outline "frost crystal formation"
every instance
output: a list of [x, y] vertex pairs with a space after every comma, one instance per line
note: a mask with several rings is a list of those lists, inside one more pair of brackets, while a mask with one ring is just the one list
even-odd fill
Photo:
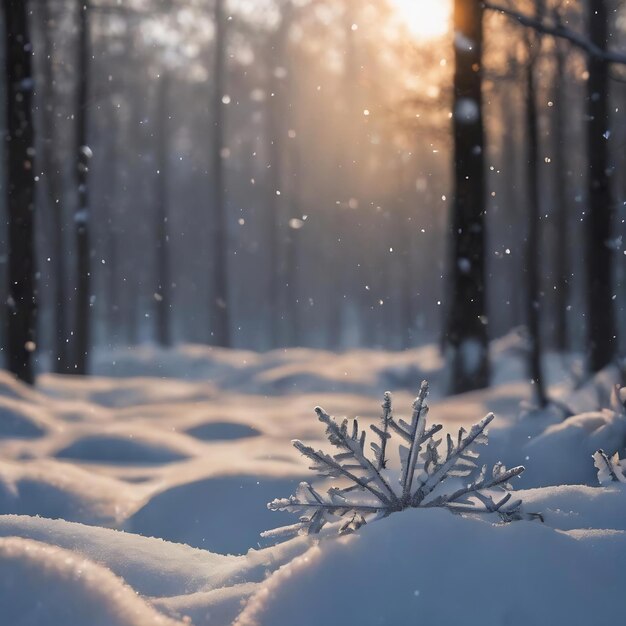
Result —
[[[320, 421], [325, 424], [327, 439], [339, 451], [334, 454], [317, 451], [297, 440], [292, 443], [301, 453], [312, 461], [311, 469], [321, 476], [342, 479], [342, 486], [330, 488], [325, 497], [306, 481], [300, 484], [295, 495], [270, 502], [267, 507], [274, 511], [288, 511], [302, 515], [298, 524], [267, 532], [264, 536], [295, 533], [316, 535], [326, 524], [340, 521], [339, 533], [352, 532], [367, 522], [409, 508], [445, 507], [454, 512], [497, 512], [504, 521], [521, 518], [521, 500], [512, 501], [510, 480], [524, 470], [523, 466], [507, 469], [499, 462], [488, 473], [486, 465], [478, 470], [476, 447], [487, 443], [486, 428], [495, 417], [491, 413], [468, 431], [461, 428], [456, 439], [447, 434], [445, 452], [439, 450], [443, 439], [435, 437], [443, 428], [438, 424], [426, 427], [428, 383], [423, 382], [414, 404], [410, 423], [394, 418], [390, 392], [385, 393], [381, 424], [370, 426], [376, 439], [370, 444], [371, 454], [366, 454], [366, 432], [359, 429], [358, 421], [338, 423], [319, 406], [315, 409]], [[395, 435], [401, 442], [399, 447], [400, 471], [389, 468], [389, 442]]]
[[603, 450], [598, 450], [593, 456], [594, 464], [597, 470], [599, 484], [605, 486], [613, 482], [626, 483], [626, 469], [623, 461], [620, 461], [619, 456], [617, 452], [612, 456], [607, 455]]

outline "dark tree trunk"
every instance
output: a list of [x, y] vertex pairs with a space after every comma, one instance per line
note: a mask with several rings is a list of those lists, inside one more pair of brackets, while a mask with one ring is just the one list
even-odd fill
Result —
[[284, 121], [282, 113], [278, 110], [281, 103], [283, 87], [275, 75], [276, 54], [275, 45], [270, 48], [268, 69], [269, 79], [268, 92], [275, 95], [267, 99], [267, 141], [269, 172], [267, 193], [268, 201], [268, 218], [267, 222], [268, 234], [269, 286], [268, 303], [269, 303], [271, 343], [273, 347], [282, 346], [285, 338], [285, 320], [284, 296], [286, 278], [285, 273], [286, 264], [283, 244], [286, 236], [285, 213], [284, 209], [285, 191], [282, 187], [282, 173], [281, 152], [282, 148], [281, 125]]
[[106, 332], [105, 336], [110, 347], [119, 344], [122, 321], [120, 317], [120, 283], [119, 260], [118, 204], [120, 197], [119, 165], [121, 157], [120, 142], [121, 136], [114, 100], [107, 107], [107, 126], [109, 135], [108, 154], [108, 161], [110, 165], [110, 175], [107, 186], [107, 221], [108, 227], [105, 239], [106, 261], [106, 267], [104, 293], [104, 320]]
[[489, 373], [485, 278], [485, 200], [484, 135], [482, 109], [482, 4], [474, 0], [454, 0], [455, 63], [453, 117], [454, 137], [454, 199], [451, 218], [451, 240], [450, 292], [447, 305], [446, 350], [449, 359], [451, 391], [457, 393], [485, 387], [489, 381]]
[[155, 237], [157, 243], [155, 265], [157, 274], [155, 300], [156, 338], [159, 345], [168, 347], [172, 344], [170, 319], [171, 301], [171, 290], [168, 226], [169, 187], [168, 183], [169, 167], [168, 159], [169, 151], [169, 114], [168, 97], [170, 89], [170, 78], [167, 69], [164, 69], [159, 80], [157, 100], [158, 111], [157, 116], [158, 121], [157, 138], [157, 162], [158, 174], [156, 183], [157, 187], [156, 200], [157, 204], [156, 227]]
[[34, 135], [32, 115], [32, 50], [29, 33], [26, 3], [22, 0], [3, 0], [4, 7], [7, 117], [7, 176], [6, 193], [8, 213], [8, 240], [9, 246], [8, 277], [9, 283], [7, 364], [9, 371], [28, 384], [34, 384], [33, 352], [36, 346], [36, 329], [37, 309], [35, 271], [35, 244], [34, 211], [35, 190], [34, 173]]
[[[523, 255], [521, 251], [521, 224], [524, 219], [524, 215], [522, 206], [524, 201], [523, 194], [524, 186], [519, 184], [519, 175], [522, 169], [520, 165], [521, 160], [518, 147], [520, 143], [518, 128], [519, 113], [518, 88], [518, 76], [517, 67], [513, 59], [509, 61], [509, 76], [511, 83], [504, 86], [502, 97], [502, 114], [504, 131], [502, 147], [502, 153], [503, 171], [506, 175], [505, 196], [505, 205], [507, 209], [508, 230], [513, 246], [511, 257], [508, 262], [510, 266], [509, 274], [516, 276], [522, 276], [523, 270]], [[508, 294], [511, 304], [510, 328], [515, 328], [522, 324], [525, 317], [525, 311], [523, 305], [524, 298], [518, 284], [510, 284]]]
[[128, 62], [124, 80], [128, 106], [130, 110], [128, 135], [130, 140], [126, 144], [125, 154], [126, 158], [125, 166], [127, 177], [127, 184], [124, 195], [123, 215], [124, 219], [118, 237], [118, 265], [122, 280], [119, 285], [122, 295], [119, 299], [125, 333], [125, 340], [128, 345], [136, 345], [140, 342], [141, 308], [143, 287], [142, 274], [139, 268], [134, 268], [133, 264], [137, 262], [135, 257], [123, 254], [124, 250], [141, 236], [141, 225], [128, 220], [128, 215], [132, 212], [135, 204], [140, 203], [147, 191], [144, 178], [146, 142], [143, 122], [145, 115], [146, 100], [139, 95], [150, 90], [147, 81], [135, 78], [141, 70], [141, 59], [136, 40], [136, 33], [129, 22], [125, 35], [125, 51]]
[[[406, 199], [409, 189], [405, 179], [405, 165], [402, 159], [398, 159], [397, 167], [398, 173], [398, 194], [392, 214], [394, 240], [394, 247], [397, 246], [396, 262], [394, 270], [399, 277], [400, 284], [399, 297], [397, 302], [400, 336], [399, 348], [407, 349], [413, 345], [413, 325], [414, 321], [413, 298], [415, 279], [411, 262], [412, 223], [407, 216], [407, 204]], [[393, 341], [393, 335], [389, 338]], [[393, 334], [393, 324], [391, 329]]]
[[224, 0], [215, 0], [215, 11], [214, 16], [215, 30], [214, 53], [213, 98], [212, 108], [213, 122], [212, 153], [212, 215], [213, 279], [210, 312], [211, 334], [211, 344], [228, 348], [231, 344], [230, 317], [228, 285], [228, 231], [227, 208], [225, 200], [224, 136], [224, 127], [225, 121], [223, 100], [225, 83], [226, 61], [226, 21], [224, 11]]
[[107, 296], [106, 313], [107, 337], [110, 346], [119, 345], [121, 337], [120, 330], [122, 324], [121, 311], [119, 300], [120, 289], [119, 272], [119, 235], [115, 226], [111, 225], [107, 234], [107, 265], [108, 267], [106, 289]]
[[566, 150], [566, 70], [565, 66], [566, 58], [562, 42], [556, 41], [556, 68], [553, 116], [554, 135], [553, 142], [554, 149], [553, 168], [555, 175], [555, 192], [554, 223], [555, 231], [554, 256], [555, 292], [554, 337], [555, 348], [560, 352], [564, 352], [569, 348], [568, 331], [568, 319], [567, 308], [569, 300], [568, 209], [567, 194], [568, 184]]
[[[298, 262], [299, 238], [298, 221], [301, 217], [300, 204], [300, 189], [301, 163], [300, 150], [297, 137], [289, 138], [284, 151], [287, 156], [286, 180], [284, 186], [287, 194], [286, 203], [285, 274], [285, 314], [286, 318], [285, 335], [286, 346], [298, 345]], [[294, 80], [296, 71], [290, 62], [291, 56], [288, 49], [290, 31], [293, 19], [294, 6], [292, 0], [287, 0], [282, 9], [282, 17], [279, 37], [276, 43], [279, 55], [278, 59], [287, 72], [284, 83], [281, 109], [284, 113], [283, 138], [288, 136], [288, 131], [296, 128], [297, 124], [292, 103], [295, 96]]]
[[[528, 222], [525, 251], [526, 322], [529, 342], [528, 368], [536, 403], [543, 408], [547, 404], [541, 362], [542, 351], [540, 310], [541, 302], [539, 265], [540, 243], [540, 199], [538, 173], [539, 151], [539, 137], [535, 85], [535, 52], [532, 47], [533, 38], [528, 38], [529, 57], [526, 69], [526, 119], [528, 148], [527, 161], [527, 181], [528, 197], [527, 216]], [[539, 45], [539, 39], [534, 37], [534, 45]]]
[[269, 182], [268, 189], [269, 219], [268, 227], [270, 231], [269, 244], [270, 286], [271, 324], [272, 342], [274, 346], [291, 345], [294, 336], [292, 297], [293, 289], [291, 269], [290, 265], [293, 261], [292, 240], [289, 226], [290, 212], [288, 208], [291, 201], [286, 182], [284, 155], [286, 148], [288, 113], [287, 97], [290, 77], [281, 73], [287, 69], [287, 39], [291, 22], [291, 2], [287, 2], [283, 5], [279, 24], [269, 42], [268, 59], [268, 90], [271, 95], [267, 101], [267, 136], [269, 163]]
[[79, 375], [87, 375], [90, 332], [91, 305], [90, 300], [91, 266], [91, 256], [89, 232], [89, 215], [88, 174], [91, 151], [88, 145], [88, 110], [90, 51], [89, 14], [89, 3], [83, 0], [78, 3], [78, 28], [76, 109], [75, 113], [76, 131], [76, 178], [77, 204], [75, 218], [76, 238], [77, 278], [75, 302], [74, 331], [70, 341], [72, 362], [68, 373]]
[[[349, 278], [349, 266], [356, 267], [349, 244], [350, 223], [353, 216], [354, 206], [358, 206], [361, 190], [358, 183], [359, 131], [359, 104], [361, 100], [361, 89], [359, 83], [359, 46], [353, 25], [358, 22], [358, 0], [345, 0], [341, 27], [344, 33], [345, 45], [343, 75], [343, 103], [346, 113], [341, 135], [336, 144], [337, 171], [341, 174], [334, 191], [342, 201], [334, 213], [327, 245], [328, 296], [326, 305], [328, 310], [327, 327], [327, 347], [335, 352], [346, 346], [347, 328], [361, 335], [370, 315], [362, 315], [370, 306], [361, 289], [355, 292], [355, 285], [361, 282], [362, 267], [355, 274], [355, 281]], [[352, 311], [355, 307], [359, 307], [359, 319], [355, 321]]]
[[[587, 281], [589, 364], [591, 371], [596, 372], [611, 362], [616, 352], [617, 336], [613, 298], [613, 253], [610, 243], [615, 209], [611, 190], [608, 133], [610, 127], [609, 110], [609, 69], [607, 64], [591, 56], [588, 61], [587, 102], [588, 203], [588, 218], [585, 231], [587, 241], [586, 260], [588, 276]], [[588, 2], [587, 18], [590, 40], [601, 50], [607, 50], [608, 28], [607, 2], [603, 0]]]
[[67, 278], [66, 247], [64, 241], [65, 222], [64, 207], [65, 199], [62, 186], [62, 173], [63, 167], [58, 148], [59, 135], [56, 131], [57, 118], [56, 107], [53, 31], [52, 27], [53, 17], [49, 0], [42, 3], [42, 16], [44, 24], [42, 31], [42, 38], [43, 47], [41, 56], [44, 78], [42, 105], [42, 119], [45, 134], [42, 139], [42, 164], [45, 174], [48, 208], [52, 212], [53, 226], [52, 241], [55, 275], [54, 279], [53, 336], [53, 355], [52, 370], [59, 373], [65, 372], [68, 366], [68, 319], [66, 303], [67, 297], [65, 286]]

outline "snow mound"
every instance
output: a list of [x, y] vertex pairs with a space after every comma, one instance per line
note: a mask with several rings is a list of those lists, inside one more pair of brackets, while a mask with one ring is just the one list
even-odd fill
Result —
[[597, 473], [591, 456], [600, 448], [611, 454], [626, 447], [626, 417], [608, 409], [604, 409], [570, 417], [560, 423], [551, 425], [541, 434], [524, 445], [523, 450], [527, 469], [523, 478], [524, 487], [573, 484], [584, 484], [597, 485]]
[[32, 439], [44, 436], [48, 430], [48, 424], [46, 418], [42, 409], [22, 400], [0, 396], [0, 438], [9, 438]]
[[29, 386], [19, 381], [11, 374], [4, 370], [0, 370], [0, 396], [5, 398], [18, 399], [36, 403], [40, 403], [43, 396]]
[[78, 439], [56, 453], [57, 458], [77, 460], [85, 462], [139, 465], [146, 465], [168, 463], [184, 460], [188, 455], [162, 438], [151, 440], [144, 437], [131, 435], [108, 435], [92, 434]]
[[558, 531], [538, 522], [519, 522], [498, 526], [485, 519], [464, 519], [441, 510], [409, 510], [364, 527], [355, 535], [343, 539], [325, 540], [271, 575], [253, 596], [236, 622], [240, 626], [309, 626], [347, 624], [366, 626], [395, 626], [408, 623], [412, 614], [421, 622], [452, 626], [460, 621], [469, 626], [536, 626], [610, 624], [623, 612], [623, 589], [626, 584], [626, 570], [623, 566], [623, 556], [626, 552], [626, 534], [622, 531]]
[[94, 524], [116, 525], [138, 506], [138, 496], [131, 491], [130, 487], [117, 480], [88, 472], [77, 467], [46, 460], [36, 462], [15, 464], [7, 463], [0, 463], [0, 514], [38, 515]]
[[137, 593], [150, 598], [150, 602], [169, 615], [190, 617], [196, 626], [210, 625], [227, 626], [241, 610], [241, 601], [251, 595], [268, 573], [303, 553], [310, 545], [306, 538], [299, 538], [265, 550], [254, 550], [244, 556], [225, 556], [153, 538], [148, 538], [114, 530], [43, 518], [11, 515], [0, 517], [0, 537], [20, 537], [55, 546], [72, 552], [77, 560], [86, 559], [104, 567], [125, 580]]
[[[412, 387], [425, 377], [432, 381], [440, 375], [443, 360], [434, 345], [398, 352], [385, 352], [374, 350], [352, 350], [339, 354], [322, 350], [299, 348], [276, 350], [261, 354], [240, 350], [230, 350], [197, 345], [184, 345], [166, 350], [147, 345], [131, 350], [116, 350], [98, 353], [95, 368], [99, 375], [114, 377], [146, 376], [194, 381], [211, 380], [216, 388], [250, 394], [284, 395], [310, 393], [356, 393], [370, 395], [386, 389], [394, 390], [400, 387]], [[109, 390], [101, 389], [99, 393], [92, 395], [92, 400], [110, 406], [121, 406], [132, 402], [137, 405], [141, 387], [126, 380]]]
[[0, 516], [0, 536], [17, 536], [57, 546], [70, 551], [106, 567], [125, 580], [139, 593], [150, 596], [175, 596], [211, 589], [224, 585], [243, 564], [245, 557], [228, 557], [153, 538], [148, 538], [119, 531], [60, 520], [14, 515]]
[[66, 626], [70, 624], [96, 626], [146, 626], [150, 624], [168, 626], [179, 624], [161, 614], [153, 607], [141, 598], [119, 578], [106, 569], [66, 550], [23, 538], [11, 537], [0, 539], [0, 602], [3, 624], [19, 626]]
[[18, 536], [57, 546], [77, 553], [90, 560], [100, 563], [125, 580], [140, 593], [151, 596], [172, 597], [209, 591], [244, 582], [258, 582], [264, 580], [268, 571], [274, 569], [303, 553], [309, 544], [307, 538], [302, 537], [262, 550], [254, 550], [243, 556], [228, 556], [194, 548], [185, 545], [111, 529], [89, 526], [77, 523], [29, 516], [6, 515], [0, 517], [0, 536]]
[[288, 493], [296, 487], [302, 478], [296, 477], [287, 479], [264, 476], [238, 476], [208, 478], [175, 486], [156, 495], [142, 508], [129, 519], [125, 526], [126, 530], [146, 536], [158, 537], [171, 541], [226, 554], [242, 554], [259, 545], [261, 532], [282, 523], [291, 523], [293, 517], [285, 513], [276, 514], [267, 509], [267, 503], [280, 493]]
[[209, 422], [196, 425], [186, 430], [186, 433], [191, 436], [204, 441], [225, 441], [241, 439], [260, 436], [261, 432], [255, 428], [245, 424], [226, 422]]
[[242, 605], [259, 587], [259, 583], [243, 583], [229, 587], [177, 597], [156, 599], [153, 604], [168, 615], [183, 615], [191, 619], [193, 625], [208, 626], [230, 626], [242, 610]]
[[215, 387], [204, 378], [197, 379], [198, 382], [190, 383], [177, 378], [164, 379], [156, 375], [153, 379], [137, 373], [135, 377], [123, 379], [94, 376], [87, 379], [77, 380], [70, 377], [50, 374], [41, 375], [37, 383], [51, 396], [58, 398], [69, 397], [75, 400], [80, 400], [94, 404], [99, 407], [119, 409], [157, 404], [170, 404], [191, 400], [206, 401], [214, 396]]
[[610, 405], [611, 401], [611, 395], [615, 386], [624, 384], [623, 374], [618, 367], [614, 365], [610, 365], [598, 372], [589, 380], [579, 388], [566, 395], [563, 400], [574, 414], [580, 414], [596, 410], [599, 407], [605, 407]]
[[590, 529], [609, 529], [626, 531], [626, 484], [613, 483], [604, 488], [581, 485], [568, 485], [516, 491], [516, 496], [523, 500], [526, 511], [540, 512], [546, 525], [561, 530]]

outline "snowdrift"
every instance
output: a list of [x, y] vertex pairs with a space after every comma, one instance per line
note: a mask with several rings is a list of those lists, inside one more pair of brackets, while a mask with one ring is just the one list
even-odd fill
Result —
[[440, 510], [409, 510], [364, 527], [356, 535], [322, 542], [274, 573], [255, 593], [237, 621], [238, 626], [305, 626], [355, 624], [366, 626], [393, 626], [411, 621], [451, 626], [460, 622], [473, 626], [536, 626], [610, 624], [624, 611], [623, 590], [626, 580], [623, 557], [626, 552], [626, 533], [622, 530], [594, 530], [560, 531], [538, 522], [520, 522], [501, 526], [485, 520], [461, 518]]
[[[609, 401], [612, 388], [622, 377], [615, 367], [575, 390], [560, 360], [550, 357], [551, 393], [559, 402], [542, 413], [520, 403], [530, 396], [518, 343], [502, 341], [492, 347], [497, 384], [485, 391], [444, 399], [442, 363], [434, 346], [397, 353], [356, 350], [339, 355], [313, 350], [285, 350], [262, 354], [187, 346], [164, 352], [151, 347], [98, 355], [98, 377], [82, 380], [46, 375], [33, 390], [0, 373], [0, 623], [26, 626], [188, 624], [199, 626], [320, 624], [403, 624], [418, 620], [449, 626], [459, 623], [482, 625], [614, 624], [624, 613], [626, 506], [625, 486], [618, 484], [599, 486], [591, 454], [600, 448], [626, 457], [626, 419]], [[526, 466], [513, 495], [523, 500], [525, 511], [541, 513], [543, 520], [500, 524], [497, 517], [460, 517], [443, 510], [408, 510], [368, 524], [346, 539], [300, 537], [272, 547], [258, 533], [296, 521], [292, 515], [267, 511], [266, 501], [292, 493], [298, 481], [315, 479], [290, 443], [295, 437], [318, 447], [322, 434], [312, 408], [319, 403], [336, 416], [357, 416], [365, 429], [379, 417], [381, 392], [394, 389], [397, 407], [408, 407], [423, 377], [433, 384], [431, 417], [450, 433], [474, 423], [490, 411], [497, 412], [481, 462]]]

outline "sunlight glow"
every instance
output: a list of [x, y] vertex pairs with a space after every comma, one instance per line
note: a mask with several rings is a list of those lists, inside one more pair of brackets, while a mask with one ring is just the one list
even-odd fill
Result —
[[397, 10], [399, 19], [404, 22], [413, 36], [420, 40], [434, 39], [442, 36], [450, 29], [451, 15], [451, 0], [389, 0], [391, 6]]

